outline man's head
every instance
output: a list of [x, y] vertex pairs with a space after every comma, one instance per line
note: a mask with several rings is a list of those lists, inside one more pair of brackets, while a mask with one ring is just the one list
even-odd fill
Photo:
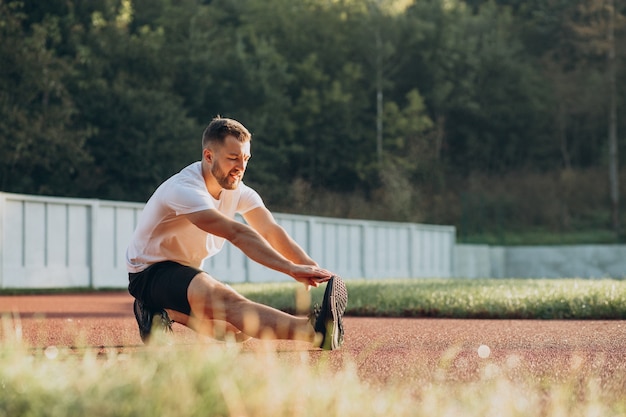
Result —
[[233, 136], [238, 140], [242, 142], [247, 142], [251, 140], [251, 134], [241, 123], [235, 120], [227, 118], [222, 118], [218, 116], [212, 120], [205, 130], [202, 137], [202, 148], [205, 149], [212, 145], [223, 145], [227, 136]]
[[211, 193], [217, 198], [222, 189], [232, 190], [237, 188], [242, 179], [246, 169], [248, 161], [251, 156], [250, 149], [251, 133], [240, 123], [231, 119], [216, 117], [204, 131], [202, 141], [203, 151], [203, 172]]

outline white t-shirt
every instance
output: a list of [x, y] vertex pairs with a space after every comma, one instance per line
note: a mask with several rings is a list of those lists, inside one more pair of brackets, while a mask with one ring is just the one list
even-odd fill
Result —
[[214, 208], [232, 219], [237, 214], [243, 214], [257, 207], [265, 206], [262, 199], [254, 190], [242, 183], [234, 190], [222, 190], [219, 200], [214, 199], [207, 190], [202, 173], [201, 162], [195, 162], [171, 177], [158, 187], [145, 206], [126, 253], [127, 268], [129, 272], [140, 272], [152, 264], [168, 260], [177, 262], [181, 264], [200, 268], [205, 259], [218, 253], [223, 247], [224, 239], [201, 230], [187, 219], [185, 214]]

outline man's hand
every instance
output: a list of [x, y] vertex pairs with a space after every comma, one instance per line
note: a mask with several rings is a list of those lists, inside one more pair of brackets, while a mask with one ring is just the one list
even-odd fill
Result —
[[295, 280], [304, 284], [307, 290], [311, 287], [318, 287], [322, 283], [329, 281], [333, 275], [330, 271], [311, 265], [299, 265], [295, 264], [290, 274]]

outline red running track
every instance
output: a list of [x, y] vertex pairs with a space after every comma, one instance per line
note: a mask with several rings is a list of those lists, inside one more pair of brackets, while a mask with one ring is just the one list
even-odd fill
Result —
[[[489, 363], [521, 374], [546, 375], [580, 371], [592, 371], [601, 378], [609, 378], [617, 372], [624, 376], [626, 369], [626, 323], [622, 321], [546, 321], [524, 320], [481, 320], [345, 317], [345, 342], [340, 351], [322, 352], [303, 342], [278, 341], [270, 342], [285, 360], [298, 359], [302, 351], [310, 351], [311, 358], [330, 357], [330, 365], [340, 368], [347, 362], [354, 363], [361, 377], [370, 381], [387, 382], [397, 379], [419, 381], [432, 381], [433, 376], [445, 368], [445, 379], [470, 380], [478, 377]], [[145, 349], [139, 337], [132, 309], [132, 298], [125, 292], [11, 296], [0, 296], [0, 313], [4, 318], [0, 333], [0, 341], [19, 333], [32, 348], [44, 348], [51, 345], [79, 350], [93, 348], [103, 351], [110, 349], [128, 351]], [[183, 349], [190, 344], [219, 343], [199, 336], [189, 329], [175, 324], [173, 342]], [[243, 344], [243, 350], [254, 350], [267, 343], [251, 339]], [[478, 350], [481, 345], [489, 346], [489, 357], [479, 357]]]

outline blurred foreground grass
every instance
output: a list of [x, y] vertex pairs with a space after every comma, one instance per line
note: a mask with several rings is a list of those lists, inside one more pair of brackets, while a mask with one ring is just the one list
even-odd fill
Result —
[[[177, 345], [156, 344], [142, 349], [120, 353], [117, 349], [76, 351], [52, 346], [42, 349], [31, 348], [22, 342], [18, 323], [5, 316], [0, 344], [0, 417], [33, 416], [49, 417], [82, 416], [256, 416], [260, 417], [301, 416], [500, 416], [626, 416], [626, 372], [624, 366], [608, 369], [600, 363], [601, 355], [590, 359], [568, 352], [550, 369], [537, 373], [519, 363], [523, 358], [512, 356], [500, 361], [486, 359], [479, 362], [477, 372], [468, 380], [457, 380], [453, 364], [458, 351], [443, 352], [439, 364], [414, 370], [384, 384], [362, 379], [358, 372], [357, 360], [341, 352], [276, 352], [270, 347], [249, 352], [234, 344], [196, 345]], [[420, 280], [348, 281], [350, 314], [392, 316], [567, 318], [624, 318], [626, 282], [617, 280]], [[248, 297], [289, 311], [295, 309], [294, 283], [232, 285]], [[323, 287], [310, 292], [314, 302], [321, 299]]]
[[[346, 280], [349, 296], [347, 315], [358, 316], [462, 318], [525, 319], [626, 319], [626, 280], [606, 279], [597, 280], [581, 279], [483, 279], [479, 280], [459, 279], [406, 279], [402, 280]], [[232, 286], [251, 299], [291, 312], [296, 310], [293, 283], [268, 283], [264, 284], [237, 284]], [[310, 291], [313, 302], [321, 302], [324, 286]]]
[[153, 345], [143, 350], [121, 354], [114, 350], [104, 354], [88, 351], [78, 353], [53, 347], [37, 350], [21, 345], [18, 336], [13, 340], [4, 340], [0, 346], [0, 417], [33, 416], [43, 417], [88, 416], [257, 416], [261, 417], [326, 416], [462, 416], [466, 417], [500, 416], [611, 416], [626, 415], [626, 398], [623, 394], [626, 378], [623, 369], [607, 374], [581, 371], [595, 368], [580, 363], [583, 359], [571, 357], [571, 368], [541, 375], [526, 373], [517, 369], [513, 360], [507, 360], [505, 365], [485, 360], [472, 380], [458, 381], [453, 376], [452, 359], [447, 352], [436, 370], [424, 370], [384, 384], [377, 384], [361, 380], [350, 358], [344, 356], [341, 369], [331, 366], [332, 355], [340, 352], [299, 352], [289, 355], [271, 350], [242, 351], [235, 345], [209, 345], [183, 346]]

